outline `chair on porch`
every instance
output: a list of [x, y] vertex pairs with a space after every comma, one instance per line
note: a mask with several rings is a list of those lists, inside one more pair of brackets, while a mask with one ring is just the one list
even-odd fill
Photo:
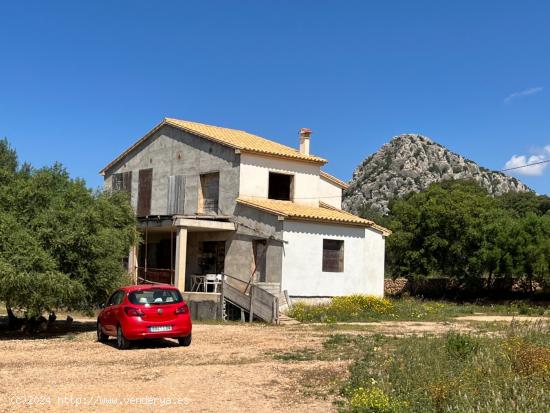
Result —
[[192, 275], [192, 284], [191, 291], [194, 292], [199, 292], [202, 288], [204, 291], [205, 285], [205, 276], [201, 275]]
[[213, 292], [216, 293], [218, 292], [218, 287], [221, 283], [222, 278], [221, 274], [206, 274], [204, 277], [204, 290], [205, 292], [209, 292], [208, 290], [208, 286], [213, 286]]

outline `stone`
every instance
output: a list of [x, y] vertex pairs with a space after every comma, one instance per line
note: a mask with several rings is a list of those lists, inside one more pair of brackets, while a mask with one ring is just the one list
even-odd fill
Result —
[[508, 176], [501, 172], [491, 171], [464, 157], [449, 150], [445, 147], [422, 135], [410, 134], [403, 134], [395, 137], [378, 151], [363, 161], [355, 170], [348, 189], [344, 191], [343, 206], [345, 210], [358, 215], [365, 209], [371, 209], [384, 215], [389, 212], [388, 204], [393, 198], [400, 198], [412, 192], [420, 192], [433, 183], [448, 179], [467, 179], [475, 181], [488, 191], [491, 195], [496, 196], [512, 191], [527, 192], [532, 190], [516, 178]]

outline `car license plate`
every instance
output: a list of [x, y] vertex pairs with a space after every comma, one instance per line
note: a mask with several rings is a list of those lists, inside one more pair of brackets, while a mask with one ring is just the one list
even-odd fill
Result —
[[161, 332], [170, 331], [172, 330], [172, 326], [150, 326], [149, 329], [150, 332]]

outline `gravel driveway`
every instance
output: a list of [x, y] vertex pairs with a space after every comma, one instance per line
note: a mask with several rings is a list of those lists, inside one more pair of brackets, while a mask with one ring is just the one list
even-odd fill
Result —
[[194, 326], [192, 345], [188, 348], [180, 347], [170, 340], [147, 342], [125, 351], [114, 349], [114, 341], [104, 345], [95, 341], [95, 323], [91, 320], [74, 324], [76, 331], [54, 337], [37, 339], [0, 337], [0, 411], [83, 411], [131, 411], [226, 412], [317, 412], [334, 410], [331, 400], [305, 395], [300, 384], [305, 377], [313, 378], [322, 371], [325, 377], [345, 375], [346, 367], [344, 363], [314, 361], [305, 363], [295, 363], [275, 360], [270, 353], [286, 351], [307, 347], [314, 348], [321, 345], [325, 333], [313, 331], [303, 326], [271, 326], [234, 324], [222, 325], [198, 324]]

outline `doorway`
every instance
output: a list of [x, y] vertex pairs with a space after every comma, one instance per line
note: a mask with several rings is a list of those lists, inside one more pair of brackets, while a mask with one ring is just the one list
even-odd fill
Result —
[[199, 264], [202, 274], [219, 274], [224, 272], [225, 250], [225, 241], [205, 241], [200, 244], [199, 251]]
[[253, 240], [253, 251], [255, 271], [255, 279], [259, 282], [266, 282], [266, 262], [267, 244], [266, 240]]

